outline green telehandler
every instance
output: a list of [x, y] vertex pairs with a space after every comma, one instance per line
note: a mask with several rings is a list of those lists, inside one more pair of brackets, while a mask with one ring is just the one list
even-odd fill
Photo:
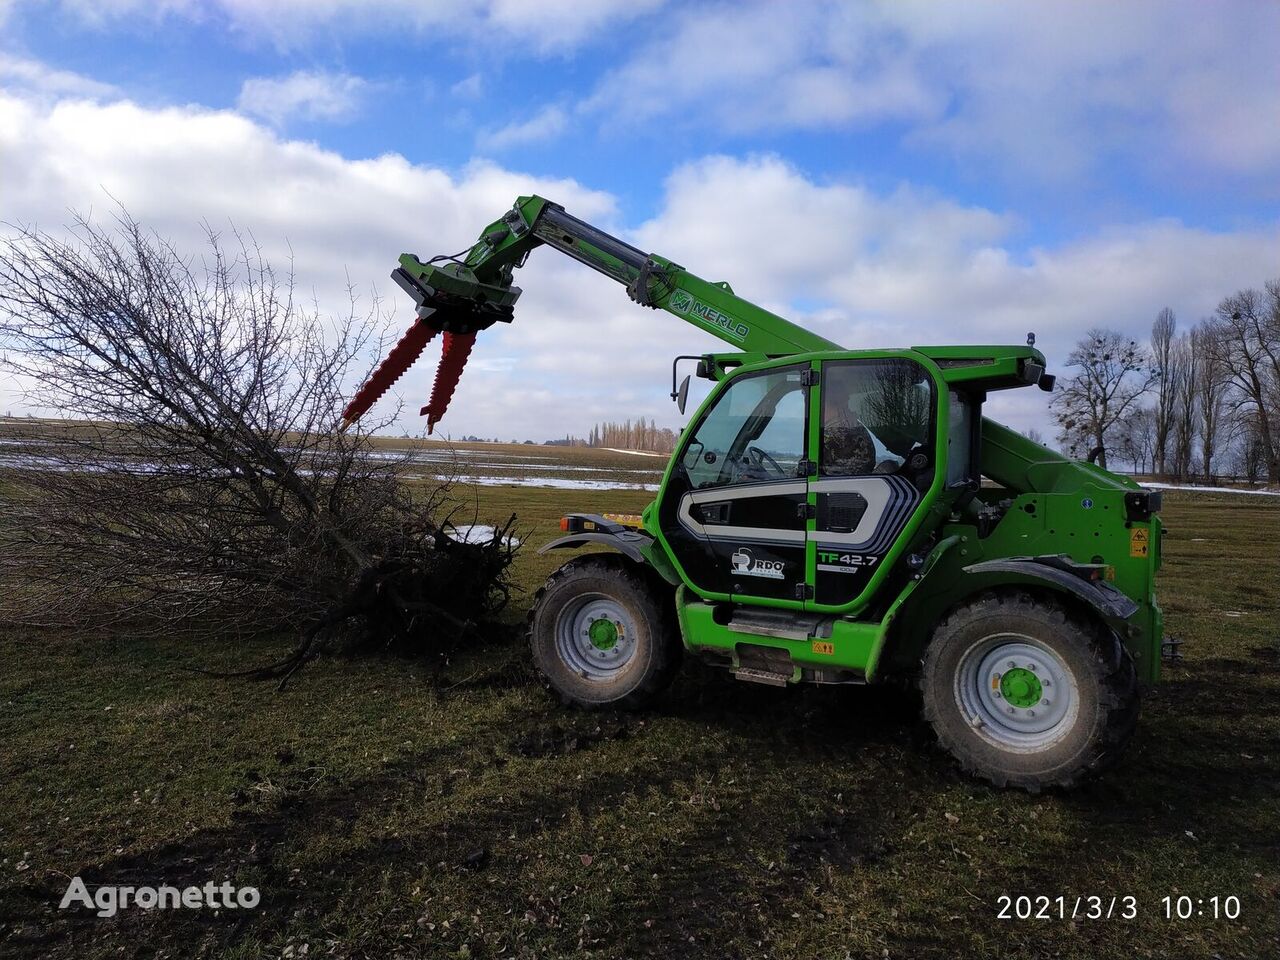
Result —
[[519, 292], [512, 275], [536, 246], [549, 246], [618, 281], [639, 306], [662, 309], [732, 345], [734, 352], [675, 358], [671, 393], [683, 415], [690, 377], [675, 385], [682, 361], [715, 384], [682, 433], [655, 498], [637, 522], [574, 513], [561, 520], [563, 535], [541, 551], [603, 546], [564, 562], [537, 593], [528, 631], [533, 660], [551, 688], [568, 703], [588, 708], [643, 706], [668, 686], [685, 653], [725, 667], [739, 679], [768, 684], [864, 684], [906, 679], [918, 684], [927, 721], [964, 770], [993, 784], [1032, 790], [1076, 785], [1112, 764], [1133, 734], [1139, 709], [1139, 682], [1159, 679], [1163, 620], [1152, 589], [1160, 560], [1160, 495], [1089, 463], [1068, 459], [981, 415], [991, 391], [1054, 385], [1032, 335], [1025, 346], [938, 346], [850, 351], [735, 295], [728, 283], [706, 281], [667, 259], [644, 252], [572, 216], [547, 199], [530, 195], [489, 226], [467, 252], [423, 261], [406, 253], [392, 277], [417, 302], [417, 321], [345, 410], [344, 425], [353, 422], [405, 371], [435, 334], [443, 332], [443, 355], [426, 414], [430, 430], [443, 415], [478, 331], [512, 319]]

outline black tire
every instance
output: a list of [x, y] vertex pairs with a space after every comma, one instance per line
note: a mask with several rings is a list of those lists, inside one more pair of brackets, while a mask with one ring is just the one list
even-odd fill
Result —
[[[592, 554], [570, 560], [554, 571], [536, 595], [529, 617], [529, 638], [533, 662], [552, 691], [568, 704], [588, 709], [609, 708], [631, 710], [647, 705], [668, 686], [679, 669], [683, 650], [675, 617], [673, 589], [649, 575], [645, 569], [623, 557], [610, 554]], [[617, 642], [628, 644], [627, 657], [620, 666], [606, 665], [599, 668], [603, 675], [594, 675], [596, 665], [584, 660], [584, 655], [566, 647], [565, 632], [576, 609], [601, 601], [615, 604], [619, 612], [615, 625], [632, 624]]]
[[[1116, 761], [1133, 735], [1141, 703], [1133, 660], [1112, 632], [1097, 620], [1082, 615], [1050, 596], [1016, 592], [986, 593], [951, 612], [937, 627], [924, 659], [922, 677], [923, 713], [941, 744], [966, 772], [1000, 787], [1017, 787], [1034, 793], [1047, 788], [1071, 788], [1097, 775]], [[1059, 697], [1048, 682], [1059, 668], [1065, 668], [1065, 692]], [[1063, 711], [1048, 729], [1029, 734], [1015, 724], [1048, 724], [1054, 711]], [[1025, 666], [1016, 666], [1020, 652], [1026, 652]]]

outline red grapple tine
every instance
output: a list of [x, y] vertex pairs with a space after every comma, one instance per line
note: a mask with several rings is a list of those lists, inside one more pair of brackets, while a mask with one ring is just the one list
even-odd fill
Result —
[[438, 330], [420, 318], [404, 335], [345, 408], [340, 429], [345, 430], [362, 416], [408, 369], [417, 359]]
[[432, 432], [435, 424], [442, 418], [447, 409], [475, 340], [475, 333], [463, 334], [456, 334], [446, 331], [444, 335], [442, 355], [429, 403], [421, 409], [420, 414], [428, 417], [428, 434]]

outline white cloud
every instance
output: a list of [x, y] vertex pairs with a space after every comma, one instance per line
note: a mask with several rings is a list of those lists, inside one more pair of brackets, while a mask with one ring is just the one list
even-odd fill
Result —
[[[608, 27], [648, 16], [664, 4], [665, 0], [593, 0], [587, 4], [579, 0], [539, 0], [535, 3], [524, 0], [489, 0], [480, 5], [480, 16], [485, 26], [498, 29], [506, 34], [529, 36], [544, 49], [561, 49], [578, 45]], [[458, 9], [456, 4], [449, 4], [454, 11]]]
[[[736, 292], [853, 349], [933, 343], [1021, 343], [1029, 331], [1059, 373], [1074, 342], [1091, 326], [1111, 327], [1144, 340], [1159, 309], [1170, 305], [1187, 324], [1211, 312], [1223, 295], [1280, 275], [1280, 225], [1225, 233], [1194, 229], [1171, 219], [1114, 225], [1065, 245], [1019, 252], [1014, 243], [1018, 219], [903, 187], [883, 195], [849, 184], [818, 184], [776, 157], [737, 159], [713, 156], [681, 167], [668, 180], [660, 214], [637, 230], [632, 242], [669, 256], [710, 280], [730, 280]], [[1018, 427], [1037, 425], [1048, 434], [1046, 395], [1020, 390], [1017, 396], [994, 395], [992, 410]]]
[[[178, 17], [196, 22], [222, 24], [245, 36], [289, 49], [327, 36], [402, 34], [407, 31], [465, 37], [482, 42], [489, 38], [506, 44], [515, 38], [541, 52], [562, 51], [580, 45], [607, 26], [625, 22], [653, 12], [664, 0], [537, 0], [474, 0], [466, 5], [444, 0], [291, 0], [59, 0], [66, 13], [87, 24], [101, 26], [127, 19], [163, 20], [168, 17]], [[34, 0], [11, 0], [16, 4]]]
[[[348, 276], [367, 305], [375, 288], [405, 326], [412, 320], [411, 303], [388, 279], [399, 255], [407, 250], [426, 255], [462, 249], [521, 194], [539, 193], [553, 198], [595, 222], [617, 225], [613, 198], [569, 180], [530, 176], [477, 162], [457, 174], [410, 163], [398, 154], [352, 161], [308, 143], [289, 140], [235, 112], [190, 108], [149, 109], [132, 103], [48, 102], [4, 92], [0, 94], [0, 155], [5, 158], [5, 186], [0, 198], [0, 221], [60, 231], [71, 210], [109, 214], [116, 198], [140, 221], [194, 253], [199, 251], [202, 220], [220, 229], [231, 223], [251, 233], [276, 266], [294, 265], [300, 294], [317, 297], [323, 309], [334, 313], [346, 310]], [[479, 344], [444, 427], [453, 432], [540, 438], [618, 410], [607, 380], [574, 384], [563, 369], [551, 374], [544, 365], [552, 352], [597, 363], [602, 342], [582, 332], [633, 314], [622, 290], [546, 253], [533, 259], [521, 278], [529, 288], [517, 323], [488, 331]], [[415, 432], [422, 425], [415, 412], [429, 394], [438, 346], [398, 386], [412, 408], [402, 424]], [[20, 407], [11, 385], [0, 382], [0, 410]], [[663, 360], [657, 351], [652, 365], [660, 385]], [[617, 391], [626, 400], [635, 380]], [[612, 304], [613, 321], [600, 320]], [[655, 392], [639, 377], [646, 397]]]
[[662, 30], [601, 79], [582, 107], [610, 124], [665, 122], [692, 129], [709, 124], [732, 133], [803, 129], [845, 129], [884, 122], [898, 124], [911, 144], [973, 160], [977, 169], [1012, 171], [1039, 181], [1081, 176], [1118, 154], [1145, 171], [1190, 179], [1208, 171], [1275, 179], [1280, 173], [1280, 79], [1276, 69], [1275, 40], [1280, 34], [1280, 5], [1240, 0], [1207, 6], [1198, 0], [1135, 0], [1124, 4], [1061, 0], [1017, 7], [991, 0], [954, 4], [828, 0], [791, 0], [785, 6], [763, 0], [746, 4], [686, 5], [665, 19]]
[[781, 5], [766, 3], [684, 7], [679, 14], [669, 17], [655, 38], [640, 46], [625, 64], [607, 74], [584, 104], [585, 111], [607, 116], [617, 123], [644, 122], [653, 117], [675, 117], [692, 110], [689, 125], [710, 122], [734, 132], [751, 132], [778, 127], [819, 128], [864, 123], [887, 118], [927, 118], [937, 115], [945, 105], [942, 97], [927, 88], [913, 65], [913, 55], [874, 18], [860, 18], [845, 4], [802, 1]]
[[310, 120], [339, 121], [349, 119], [357, 113], [363, 95], [369, 86], [367, 81], [353, 75], [310, 71], [297, 71], [287, 76], [250, 78], [244, 81], [236, 104], [241, 111], [264, 118], [278, 125], [295, 116]]
[[[865, 0], [798, 0], [671, 4], [655, 17], [664, 0], [479, 0], [463, 5], [440, 0], [58, 0], [68, 16], [88, 25], [179, 18], [286, 49], [350, 38], [410, 33], [437, 43], [465, 40], [469, 48], [503, 56], [562, 53], [621, 31], [634, 39], [623, 62], [598, 78], [580, 108], [604, 126], [627, 124], [686, 132], [707, 128], [739, 135], [778, 131], [884, 128], [919, 149], [961, 159], [974, 175], [1011, 174], [1038, 182], [1082, 179], [1118, 156], [1145, 174], [1196, 186], [1206, 174], [1248, 178], [1273, 196], [1280, 171], [1280, 89], [1276, 70], [1275, 38], [1280, 35], [1280, 4], [1233, 0], [1207, 5], [1200, 0], [1051, 0], [1015, 7], [999, 0], [951, 4]], [[469, 95], [482, 73], [460, 83], [457, 95]], [[17, 11], [35, 0], [7, 0]]]
[[[201, 0], [60, 0], [59, 5], [65, 14], [83, 23], [98, 27], [128, 17], [145, 17], [155, 21], [173, 15], [194, 19], [203, 18]], [[13, 0], [14, 8], [31, 0]]]
[[[0, 52], [0, 81], [5, 89], [56, 96], [70, 96], [92, 98], [104, 98], [118, 95], [119, 91], [112, 85], [100, 82], [73, 72], [51, 68], [42, 62]], [[3, 22], [4, 8], [0, 5], [0, 23]]]
[[1194, 0], [1141, 0], [1123, 4], [1063, 2], [1037, 5], [1032, 16], [1010, 16], [1008, 6], [993, 2], [928, 9], [906, 3], [887, 8], [887, 14], [915, 48], [925, 52], [934, 81], [950, 89], [954, 103], [947, 117], [917, 132], [920, 142], [945, 146], [969, 157], [992, 158], [1021, 172], [1063, 177], [1088, 172], [1107, 156], [1122, 155], [1147, 170], [1169, 173], [1181, 167], [1265, 176], [1280, 171], [1280, 130], [1274, 48], [1280, 29], [1280, 6], [1239, 0], [1207, 6]]
[[[1015, 243], [1018, 218], [903, 186], [885, 193], [848, 183], [818, 183], [777, 158], [705, 157], [672, 172], [654, 218], [628, 229], [612, 197], [571, 181], [532, 177], [489, 163], [474, 163], [457, 174], [411, 163], [399, 155], [354, 160], [284, 136], [235, 112], [183, 108], [151, 109], [127, 102], [62, 101], [0, 93], [0, 152], [7, 160], [0, 220], [58, 230], [69, 210], [110, 209], [113, 196], [149, 226], [195, 252], [202, 221], [251, 230], [275, 264], [294, 264], [302, 294], [314, 293], [327, 311], [344, 310], [348, 277], [366, 299], [376, 287], [407, 325], [411, 304], [386, 278], [405, 249], [425, 255], [462, 249], [521, 194], [540, 193], [646, 249], [672, 257], [709, 280], [729, 280], [739, 293], [851, 347], [970, 342], [1021, 342], [1030, 329], [1059, 370], [1073, 341], [1089, 326], [1104, 325], [1143, 337], [1158, 309], [1169, 304], [1188, 322], [1211, 310], [1222, 295], [1274, 276], [1280, 263], [1280, 228], [1213, 233], [1169, 221], [1119, 224], [1064, 245], [1020, 252]], [[515, 322], [483, 333], [444, 426], [451, 433], [538, 439], [586, 429], [597, 419], [645, 415], [673, 425], [677, 417], [666, 397], [672, 355], [726, 349], [720, 342], [668, 316], [635, 308], [618, 285], [550, 251], [536, 251], [517, 279], [524, 291]], [[994, 396], [992, 410], [1018, 426], [1045, 425], [1042, 394], [1021, 390], [1016, 397]], [[414, 413], [429, 393], [436, 353], [433, 349], [399, 387], [411, 406], [403, 426], [420, 429]], [[15, 403], [0, 383], [0, 410]]]
[[485, 84], [483, 74], [477, 72], [469, 75], [451, 86], [449, 91], [452, 95], [466, 99], [477, 99], [484, 93]]
[[514, 147], [550, 141], [562, 135], [568, 126], [568, 117], [563, 109], [553, 104], [543, 108], [527, 120], [515, 122], [493, 130], [481, 131], [477, 137], [477, 144], [483, 151], [501, 151]]

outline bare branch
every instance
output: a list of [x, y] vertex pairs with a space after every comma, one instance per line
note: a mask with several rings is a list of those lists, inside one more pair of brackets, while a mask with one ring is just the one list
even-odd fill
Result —
[[286, 677], [334, 636], [357, 636], [383, 643], [444, 646], [505, 600], [509, 543], [464, 544], [446, 535], [448, 478], [415, 482], [406, 455], [385, 452], [370, 437], [385, 421], [345, 434], [336, 431], [343, 404], [373, 358], [380, 305], [332, 319], [296, 302], [291, 275], [277, 275], [251, 237], [231, 230], [225, 239], [208, 227], [203, 257], [188, 258], [120, 211], [109, 228], [79, 218], [68, 240], [25, 229], [0, 240], [0, 342], [4, 365], [28, 387], [28, 402], [68, 418], [65, 428], [32, 436], [27, 459], [4, 477], [13, 498], [0, 530], [6, 549], [0, 577], [0, 617], [25, 624], [180, 633], [195, 638], [228, 631], [247, 637], [287, 631], [302, 638], [295, 655], [265, 669], [267, 674]]

